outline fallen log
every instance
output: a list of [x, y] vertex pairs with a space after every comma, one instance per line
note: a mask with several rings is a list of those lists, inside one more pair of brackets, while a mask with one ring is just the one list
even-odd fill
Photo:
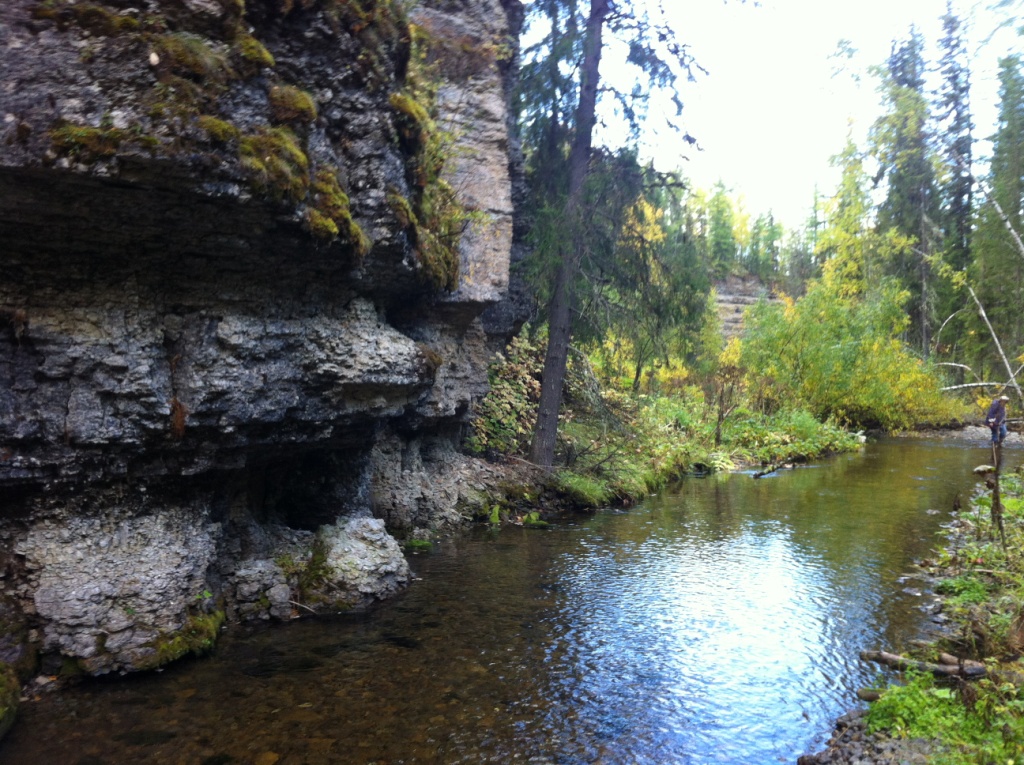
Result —
[[753, 473], [752, 478], [757, 479], [775, 472], [781, 469], [791, 469], [794, 467], [793, 463], [786, 462], [784, 463], [780, 463], [770, 464], [766, 466], [761, 470]]
[[939, 678], [948, 678], [959, 677], [969, 679], [979, 679], [987, 676], [987, 668], [979, 662], [965, 661], [961, 670], [959, 663], [953, 664], [938, 664], [910, 659], [902, 656], [882, 651], [862, 651], [859, 656], [863, 660], [881, 664], [900, 671], [912, 670], [924, 673], [930, 673]]

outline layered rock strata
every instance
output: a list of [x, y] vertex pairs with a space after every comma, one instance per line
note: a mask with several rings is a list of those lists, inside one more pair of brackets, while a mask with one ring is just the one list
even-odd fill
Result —
[[[92, 673], [146, 668], [210, 646], [222, 619], [286, 619], [299, 612], [359, 607], [400, 590], [409, 571], [396, 538], [460, 522], [459, 490], [451, 485], [459, 435], [474, 401], [485, 392], [488, 356], [522, 314], [505, 306], [514, 241], [514, 161], [511, 165], [506, 102], [520, 7], [516, 0], [424, 3], [410, 19], [398, 2], [326, 0], [8, 0], [0, 14], [0, 562], [3, 577], [2, 659], [19, 663], [38, 646], [48, 669], [72, 667]], [[440, 287], [421, 198], [427, 183], [447, 183], [460, 201], [456, 272]], [[441, 131], [451, 146], [440, 179], [422, 180], [422, 147], [407, 138], [410, 118], [416, 131]], [[412, 78], [436, 77], [436, 101], [415, 104], [409, 95]]]

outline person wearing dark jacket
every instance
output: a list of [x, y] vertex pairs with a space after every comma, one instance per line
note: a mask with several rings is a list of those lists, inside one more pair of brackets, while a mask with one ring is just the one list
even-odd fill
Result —
[[1003, 395], [992, 400], [986, 416], [986, 423], [990, 428], [992, 432], [992, 444], [1001, 445], [1007, 434], [1006, 415], [1006, 404], [1009, 400], [1009, 396]]

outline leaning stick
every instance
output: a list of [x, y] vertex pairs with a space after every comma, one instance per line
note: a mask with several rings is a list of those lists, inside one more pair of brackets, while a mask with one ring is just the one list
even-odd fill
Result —
[[1024, 400], [1024, 396], [1017, 382], [1015, 374], [1006, 356], [1002, 346], [988, 318], [983, 306], [970, 285], [967, 285], [967, 289], [978, 308], [979, 314], [988, 328], [1010, 377], [1009, 381], [1013, 386], [1017, 393], [1019, 400]]

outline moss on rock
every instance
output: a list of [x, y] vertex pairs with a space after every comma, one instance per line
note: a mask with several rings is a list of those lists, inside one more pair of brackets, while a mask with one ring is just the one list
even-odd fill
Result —
[[231, 53], [233, 62], [243, 75], [248, 76], [255, 75], [261, 68], [272, 68], [276, 66], [275, 58], [270, 52], [260, 41], [250, 34], [242, 33], [235, 38]]
[[451, 151], [452, 137], [438, 127], [436, 119], [438, 85], [437, 67], [430, 55], [432, 41], [424, 29], [411, 25], [410, 29], [412, 44], [412, 53], [405, 88], [400, 92], [392, 94], [389, 100], [395, 114], [395, 125], [403, 148], [410, 156], [407, 162], [407, 179], [413, 191], [411, 200], [407, 200], [396, 193], [389, 194], [389, 202], [399, 221], [407, 230], [425, 278], [434, 288], [455, 291], [459, 282], [461, 236], [473, 215], [459, 201], [453, 188], [441, 175]]
[[338, 180], [337, 169], [331, 166], [327, 166], [318, 170], [312, 185], [313, 195], [313, 204], [307, 211], [307, 228], [318, 238], [329, 240], [339, 238], [351, 245], [357, 256], [361, 258], [369, 252], [372, 243], [351, 216], [349, 197], [342, 189]]
[[218, 49], [208, 38], [189, 32], [176, 32], [155, 38], [154, 48], [158, 55], [179, 75], [190, 77], [204, 84], [222, 84], [235, 75], [228, 62], [227, 51]]
[[304, 123], [313, 122], [317, 116], [317, 109], [313, 97], [308, 93], [296, 87], [288, 85], [274, 85], [269, 92], [269, 102], [273, 119], [278, 122], [300, 122]]
[[126, 33], [137, 32], [142, 26], [140, 21], [132, 16], [122, 15], [96, 4], [90, 3], [56, 2], [49, 0], [36, 6], [32, 11], [32, 16], [37, 19], [45, 19], [54, 21], [62, 31], [73, 25], [98, 36], [114, 36]]
[[309, 162], [294, 133], [286, 127], [263, 128], [255, 133], [243, 135], [239, 142], [239, 147], [241, 162], [251, 181], [259, 190], [277, 199], [299, 202], [305, 198], [309, 189]]
[[197, 125], [206, 132], [212, 140], [223, 143], [227, 143], [231, 141], [236, 140], [240, 137], [241, 133], [238, 128], [229, 122], [210, 115], [200, 115], [196, 120]]
[[224, 610], [216, 610], [209, 613], [190, 614], [181, 629], [176, 632], [160, 636], [148, 645], [154, 651], [149, 657], [139, 663], [138, 669], [152, 669], [169, 663], [190, 654], [199, 656], [210, 652], [215, 646], [219, 631], [225, 620]]
[[158, 139], [135, 131], [117, 128], [108, 128], [68, 123], [64, 123], [50, 130], [51, 142], [55, 151], [59, 154], [76, 157], [88, 162], [115, 155], [125, 145], [129, 144], [149, 150], [153, 150], [159, 147]]

